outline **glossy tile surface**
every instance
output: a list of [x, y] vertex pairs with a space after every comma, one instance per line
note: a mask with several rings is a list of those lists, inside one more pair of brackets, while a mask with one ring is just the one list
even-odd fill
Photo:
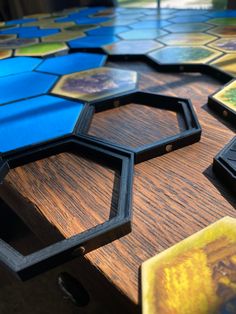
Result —
[[165, 27], [164, 29], [172, 33], [192, 33], [197, 32], [197, 33], [206, 31], [212, 28], [212, 25], [207, 24], [203, 23], [180, 23], [176, 24], [172, 24], [170, 25]]
[[228, 54], [223, 56], [211, 63], [213, 65], [221, 70], [226, 72], [234, 76], [236, 76], [236, 54]]
[[4, 104], [10, 102], [16, 101], [22, 99], [39, 95], [43, 94], [48, 92], [51, 87], [55, 84], [58, 78], [57, 76], [53, 75], [46, 74], [33, 72], [26, 72], [24, 73], [0, 77], [0, 87], [1, 91], [0, 96], [0, 104]]
[[36, 56], [41, 57], [53, 54], [65, 53], [68, 49], [68, 47], [65, 43], [61, 42], [48, 42], [50, 43], [44, 42], [46, 43], [40, 43], [25, 47], [20, 48], [15, 51], [15, 55], [18, 56]]
[[14, 58], [9, 58], [5, 60], [1, 60], [0, 63], [0, 76], [6, 76], [14, 74], [16, 74], [24, 72], [29, 72], [34, 70], [42, 61], [41, 59], [28, 57], [12, 57]]
[[164, 64], [198, 63], [203, 64], [209, 62], [215, 58], [219, 57], [222, 53], [213, 49], [205, 47], [191, 47], [185, 46], [187, 47], [172, 46], [174, 47], [166, 47], [153, 52], [149, 54], [151, 58], [155, 60], [159, 63]]
[[12, 56], [13, 52], [12, 50], [1, 50], [0, 48], [0, 59], [4, 59], [8, 58]]
[[233, 82], [224, 87], [224, 88], [213, 96], [214, 99], [220, 102], [226, 106], [227, 107], [236, 112], [236, 81], [233, 81]]
[[226, 217], [211, 225], [143, 263], [142, 268], [142, 296], [143, 314], [165, 314], [169, 313], [182, 314], [208, 314], [212, 313], [226, 314], [235, 313], [236, 309], [235, 294], [236, 258], [236, 220], [230, 217]]
[[111, 45], [108, 45], [103, 47], [106, 52], [111, 55], [126, 55], [124, 54], [130, 55], [135, 54], [140, 55], [145, 54], [152, 51], [160, 48], [164, 46], [163, 45], [154, 40], [129, 40], [124, 41], [120, 41]]
[[0, 107], [0, 130], [1, 136], [0, 147], [0, 151], [4, 152], [13, 150], [30, 145], [46, 141], [72, 133], [84, 106], [82, 103], [68, 100], [62, 98], [44, 95], [26, 100], [9, 104], [9, 105]]
[[157, 29], [149, 29], [148, 31], [146, 30], [133, 30], [119, 34], [119, 36], [121, 39], [130, 40], [139, 40], [152, 39], [156, 39], [167, 34], [167, 32], [163, 30]]
[[169, 34], [160, 38], [159, 37], [159, 41], [167, 45], [174, 46], [187, 46], [185, 45], [192, 46], [201, 46], [206, 44], [217, 39], [218, 38], [214, 36], [209, 34], [199, 33], [176, 33], [174, 34]]
[[104, 64], [106, 60], [106, 56], [101, 54], [81, 53], [74, 53], [69, 55], [56, 57], [54, 58], [49, 58], [43, 61], [37, 69], [37, 71], [40, 71], [54, 74], [63, 75], [81, 71], [99, 67], [104, 65]]
[[22, 38], [15, 38], [17, 39], [12, 39], [2, 42], [0, 40], [0, 49], [8, 49], [6, 48], [12, 49], [16, 49], [20, 47], [24, 47], [32, 45], [36, 43], [38, 43], [39, 40], [35, 38], [34, 39]]
[[120, 94], [132, 90], [136, 89], [137, 77], [137, 73], [133, 71], [128, 71], [111, 68], [99, 68], [90, 70], [63, 76], [52, 91], [52, 93], [82, 100], [89, 101], [105, 98]]
[[236, 53], [236, 37], [234, 38], [235, 37], [230, 38], [231, 37], [227, 38], [222, 38], [215, 41], [208, 45], [211, 46], [209, 47], [215, 48], [223, 52], [230, 53]]
[[118, 41], [119, 40], [116, 36], [112, 35], [109, 35], [105, 36], [89, 36], [73, 40], [69, 41], [68, 44], [70, 47], [71, 48], [100, 48], [105, 45], [111, 44]]

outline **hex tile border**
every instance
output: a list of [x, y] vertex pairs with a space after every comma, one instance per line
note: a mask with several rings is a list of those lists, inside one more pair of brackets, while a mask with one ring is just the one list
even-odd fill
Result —
[[74, 135], [59, 141], [52, 141], [42, 145], [36, 145], [28, 149], [21, 149], [11, 154], [2, 154], [0, 157], [0, 180], [1, 182], [10, 170], [22, 165], [54, 155], [64, 152], [79, 153], [83, 152], [89, 155], [89, 158], [100, 158], [117, 167], [120, 171], [119, 195], [116, 216], [98, 225], [70, 238], [62, 240], [33, 253], [25, 256], [21, 254], [7, 243], [1, 240], [0, 247], [0, 261], [9, 269], [20, 278], [24, 280], [31, 278], [36, 275], [61, 264], [74, 258], [80, 256], [109, 243], [131, 232], [132, 206], [133, 161], [133, 154], [129, 152], [120, 150], [108, 145], [104, 145], [89, 139], [78, 138]]

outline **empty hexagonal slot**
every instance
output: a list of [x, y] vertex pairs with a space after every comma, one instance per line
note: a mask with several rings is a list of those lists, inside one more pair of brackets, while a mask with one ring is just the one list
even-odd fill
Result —
[[[61, 149], [57, 141], [55, 156], [50, 151], [50, 144], [45, 151], [44, 158], [32, 157], [37, 160], [32, 162], [31, 157], [27, 160], [28, 156], [38, 154], [36, 150], [27, 150], [26, 155], [19, 157], [21, 161], [14, 157], [13, 164], [9, 160], [9, 164], [12, 169], [5, 178], [0, 190], [0, 196], [13, 208], [15, 213], [21, 218], [35, 235], [42, 241], [44, 249], [39, 252], [21, 250], [22, 257], [19, 263], [20, 271], [15, 271], [21, 273], [21, 264], [23, 264], [23, 273], [26, 269], [27, 275], [22, 276], [30, 277], [35, 273], [41, 272], [37, 264], [44, 251], [50, 266], [41, 266], [43, 270], [50, 267], [51, 256], [55, 266], [55, 256], [59, 255], [57, 264], [60, 264], [61, 254], [68, 253], [66, 260], [71, 258], [75, 249], [83, 247], [82, 254], [111, 241], [116, 238], [130, 231], [131, 182], [133, 162], [125, 152], [123, 156], [115, 150], [97, 146], [93, 148], [86, 144], [81, 144]], [[30, 261], [29, 257], [24, 255], [31, 254], [34, 262], [25, 266], [24, 258]], [[71, 145], [71, 139], [66, 139], [67, 145]], [[32, 266], [36, 266], [36, 270], [31, 271]], [[27, 161], [25, 165], [19, 165]], [[58, 255], [58, 247], [61, 252]]]

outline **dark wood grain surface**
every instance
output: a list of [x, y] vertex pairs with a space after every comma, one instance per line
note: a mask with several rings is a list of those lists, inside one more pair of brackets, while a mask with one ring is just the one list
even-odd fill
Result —
[[[212, 171], [212, 161], [217, 152], [234, 136], [235, 130], [210, 111], [206, 105], [208, 95], [217, 90], [221, 84], [212, 78], [198, 74], [166, 74], [158, 73], [145, 64], [137, 63], [108, 64], [111, 66], [140, 71], [140, 88], [168, 95], [190, 98], [195, 106], [203, 131], [201, 142], [135, 166], [133, 205], [134, 212], [132, 233], [85, 256], [86, 261], [90, 263], [120, 291], [126, 295], [133, 303], [138, 303], [139, 268], [142, 262], [226, 215], [236, 217], [235, 206], [235, 199], [215, 177]], [[112, 213], [112, 205], [116, 198], [116, 186], [115, 181], [120, 180], [114, 171], [78, 156], [66, 154], [60, 155], [18, 168], [10, 172], [0, 190], [0, 195], [24, 220], [46, 244], [64, 237], [68, 237], [107, 219]], [[153, 139], [155, 135], [159, 138], [178, 132], [182, 127], [181, 119], [171, 112], [164, 112], [134, 104], [95, 114], [89, 133], [98, 137], [102, 137], [120, 143], [126, 143], [132, 141], [131, 145], [135, 146]]]

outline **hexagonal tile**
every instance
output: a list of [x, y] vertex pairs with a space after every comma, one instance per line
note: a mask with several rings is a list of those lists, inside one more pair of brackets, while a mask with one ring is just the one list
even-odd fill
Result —
[[159, 37], [159, 41], [167, 45], [180, 46], [199, 46], [204, 45], [216, 39], [216, 37], [205, 33], [177, 33], [173, 34], [169, 34], [160, 38]]
[[221, 70], [226, 72], [234, 76], [236, 76], [236, 54], [227, 54], [229, 55], [225, 55], [212, 62], [211, 64], [215, 66]]
[[137, 20], [131, 19], [124, 19], [118, 18], [114, 18], [110, 20], [110, 21], [99, 24], [102, 26], [111, 26], [115, 27], [124, 26], [129, 26], [129, 25], [134, 23], [138, 21]]
[[98, 25], [94, 24], [88, 24], [86, 25], [76, 25], [64, 28], [65, 31], [76, 32], [83, 32], [88, 31], [92, 29], [98, 28]]
[[4, 59], [8, 58], [12, 56], [13, 52], [12, 50], [0, 50], [0, 59]]
[[146, 29], [153, 29], [162, 28], [167, 26], [171, 24], [171, 23], [165, 20], [154, 20], [152, 21], [148, 21], [138, 22], [129, 26], [132, 27], [130, 28], [143, 30]]
[[[1, 91], [0, 98], [0, 104], [16, 101], [22, 99], [39, 95], [47, 92], [56, 82], [58, 77], [54, 75], [32, 72], [27, 72], [18, 74], [2, 77], [0, 79], [0, 87]], [[31, 83], [34, 82], [34, 84]]]
[[171, 22], [176, 23], [190, 23], [201, 22], [205, 22], [209, 20], [210, 18], [206, 16], [200, 15], [191, 15], [187, 16], [178, 16], [170, 19]]
[[55, 34], [59, 32], [61, 30], [57, 29], [39, 29], [35, 30], [27, 30], [21, 31], [18, 33], [18, 37], [21, 38], [34, 38], [47, 36]]
[[11, 20], [6, 22], [5, 24], [8, 25], [15, 25], [28, 23], [33, 22], [38, 20], [34, 18], [22, 18], [24, 19]]
[[142, 55], [159, 48], [163, 47], [163, 45], [162, 45], [156, 41], [152, 40], [138, 40], [140, 41], [134, 40], [125, 40], [127, 41], [122, 41], [115, 43], [111, 45], [104, 46], [103, 48], [108, 54], [113, 55], [132, 55], [136, 54], [138, 55]]
[[236, 81], [233, 81], [227, 85], [218, 92], [212, 96], [212, 98], [221, 103], [228, 108], [229, 108], [235, 112], [236, 114]]
[[0, 42], [0, 50], [1, 48], [4, 49], [8, 48], [11, 49], [16, 49], [20, 47], [24, 47], [29, 46], [33, 44], [35, 44], [39, 42], [39, 40], [35, 38], [15, 38], [17, 39], [13, 39], [2, 42]]
[[52, 35], [41, 38], [42, 42], [66, 42], [74, 39], [81, 38], [87, 36], [82, 32], [78, 32], [62, 31], [62, 32]]
[[109, 26], [105, 27], [102, 27], [92, 30], [86, 32], [90, 35], [97, 36], [104, 36], [108, 35], [110, 36], [118, 34], [129, 30], [129, 28], [124, 26], [116, 27]]
[[61, 42], [48, 42], [50, 43], [44, 42], [46, 43], [40, 43], [25, 47], [20, 48], [15, 51], [15, 55], [18, 56], [38, 56], [42, 57], [50, 55], [54, 55], [64, 54], [68, 51], [68, 47], [65, 43]]
[[0, 63], [0, 76], [6, 76], [14, 74], [16, 74], [24, 72], [28, 72], [34, 70], [42, 61], [42, 60], [38, 58], [22, 57], [12, 57], [14, 58], [9, 58], [5, 60], [1, 60]]
[[86, 71], [72, 74], [62, 77], [52, 91], [55, 94], [62, 95], [73, 98], [80, 99], [87, 101], [91, 101], [101, 99], [120, 94], [127, 92], [136, 88], [137, 78], [137, 73], [133, 71], [129, 71], [121, 70], [110, 68], [99, 68], [95, 69]]
[[218, 26], [220, 27], [216, 27], [208, 31], [208, 33], [222, 37], [226, 36], [227, 37], [236, 36], [236, 26]]
[[207, 13], [208, 16], [215, 18], [223, 18], [232, 17], [236, 17], [236, 11], [234, 10], [224, 10], [218, 11], [212, 10]]
[[76, 25], [74, 22], [67, 22], [63, 23], [51, 22], [52, 23], [47, 23], [46, 25], [46, 23], [42, 25], [40, 25], [40, 29], [50, 29], [50, 28], [63, 30], [64, 29], [70, 27], [72, 27]]
[[236, 38], [223, 38], [219, 39], [208, 45], [210, 46], [217, 49], [227, 53], [236, 53]]
[[51, 14], [49, 13], [35, 13], [37, 14], [33, 14], [25, 16], [24, 18], [35, 18], [36, 20], [41, 19], [47, 18], [51, 16]]
[[68, 46], [69, 44], [70, 48], [76, 49], [77, 48], [101, 48], [102, 46], [114, 43], [118, 41], [118, 39], [116, 36], [110, 35], [106, 35], [108, 36], [89, 36], [81, 38], [80, 38], [74, 40], [68, 41]]
[[216, 25], [236, 25], [236, 18], [232, 17], [227, 17], [229, 18], [217, 18], [208, 20], [208, 24], [209, 23]]
[[203, 32], [212, 28], [212, 25], [210, 25], [203, 23], [180, 23], [176, 24], [173, 24], [165, 27], [166, 30], [173, 33], [191, 33], [198, 32], [196, 33]]
[[86, 17], [81, 17], [78, 19], [76, 19], [76, 23], [79, 25], [84, 24], [98, 24], [106, 22], [110, 20], [110, 18], [106, 17], [96, 17], [92, 18]]
[[[9, 28], [4, 28], [6, 27], [0, 29], [0, 34], [7, 34], [20, 35], [21, 33], [23, 34], [27, 34], [28, 31], [31, 34], [38, 31], [38, 28], [36, 26], [28, 27], [13, 27], [9, 26]], [[33, 36], [36, 37], [38, 36]]]
[[166, 64], [197, 63], [202, 64], [207, 63], [221, 55], [222, 53], [218, 51], [205, 47], [197, 47], [199, 46], [191, 47], [188, 46], [184, 47], [178, 46], [174, 46], [172, 47], [168, 47], [162, 48], [149, 54], [150, 57], [157, 62], [162, 64]]
[[155, 39], [167, 34], [168, 33], [164, 31], [159, 29], [149, 29], [148, 31], [146, 30], [133, 30], [119, 34], [119, 37], [126, 40], [140, 40], [151, 39]]
[[[142, 313], [145, 314], [154, 314], [174, 313], [178, 314], [191, 313], [203, 314], [206, 313], [235, 313], [236, 308], [235, 303], [235, 298], [234, 285], [236, 273], [236, 219], [229, 217], [225, 217], [168, 249], [151, 258], [142, 264]], [[185, 297], [184, 308], [182, 302], [183, 294]]]
[[81, 53], [75, 53], [64, 56], [55, 57], [53, 58], [49, 58], [43, 61], [37, 69], [37, 71], [40, 71], [54, 74], [63, 75], [86, 70], [103, 66], [106, 60], [106, 56], [101, 54]]
[[0, 152], [6, 152], [30, 145], [46, 141], [72, 133], [84, 107], [83, 103], [67, 100], [62, 98], [45, 95], [13, 103], [0, 107], [0, 132], [2, 136], [2, 140], [0, 144]]
[[0, 34], [0, 43], [4, 42], [2, 41], [12, 40], [10, 39], [15, 39], [16, 37], [17, 36], [12, 34], [6, 35], [8, 34], [3, 35], [5, 34]]

